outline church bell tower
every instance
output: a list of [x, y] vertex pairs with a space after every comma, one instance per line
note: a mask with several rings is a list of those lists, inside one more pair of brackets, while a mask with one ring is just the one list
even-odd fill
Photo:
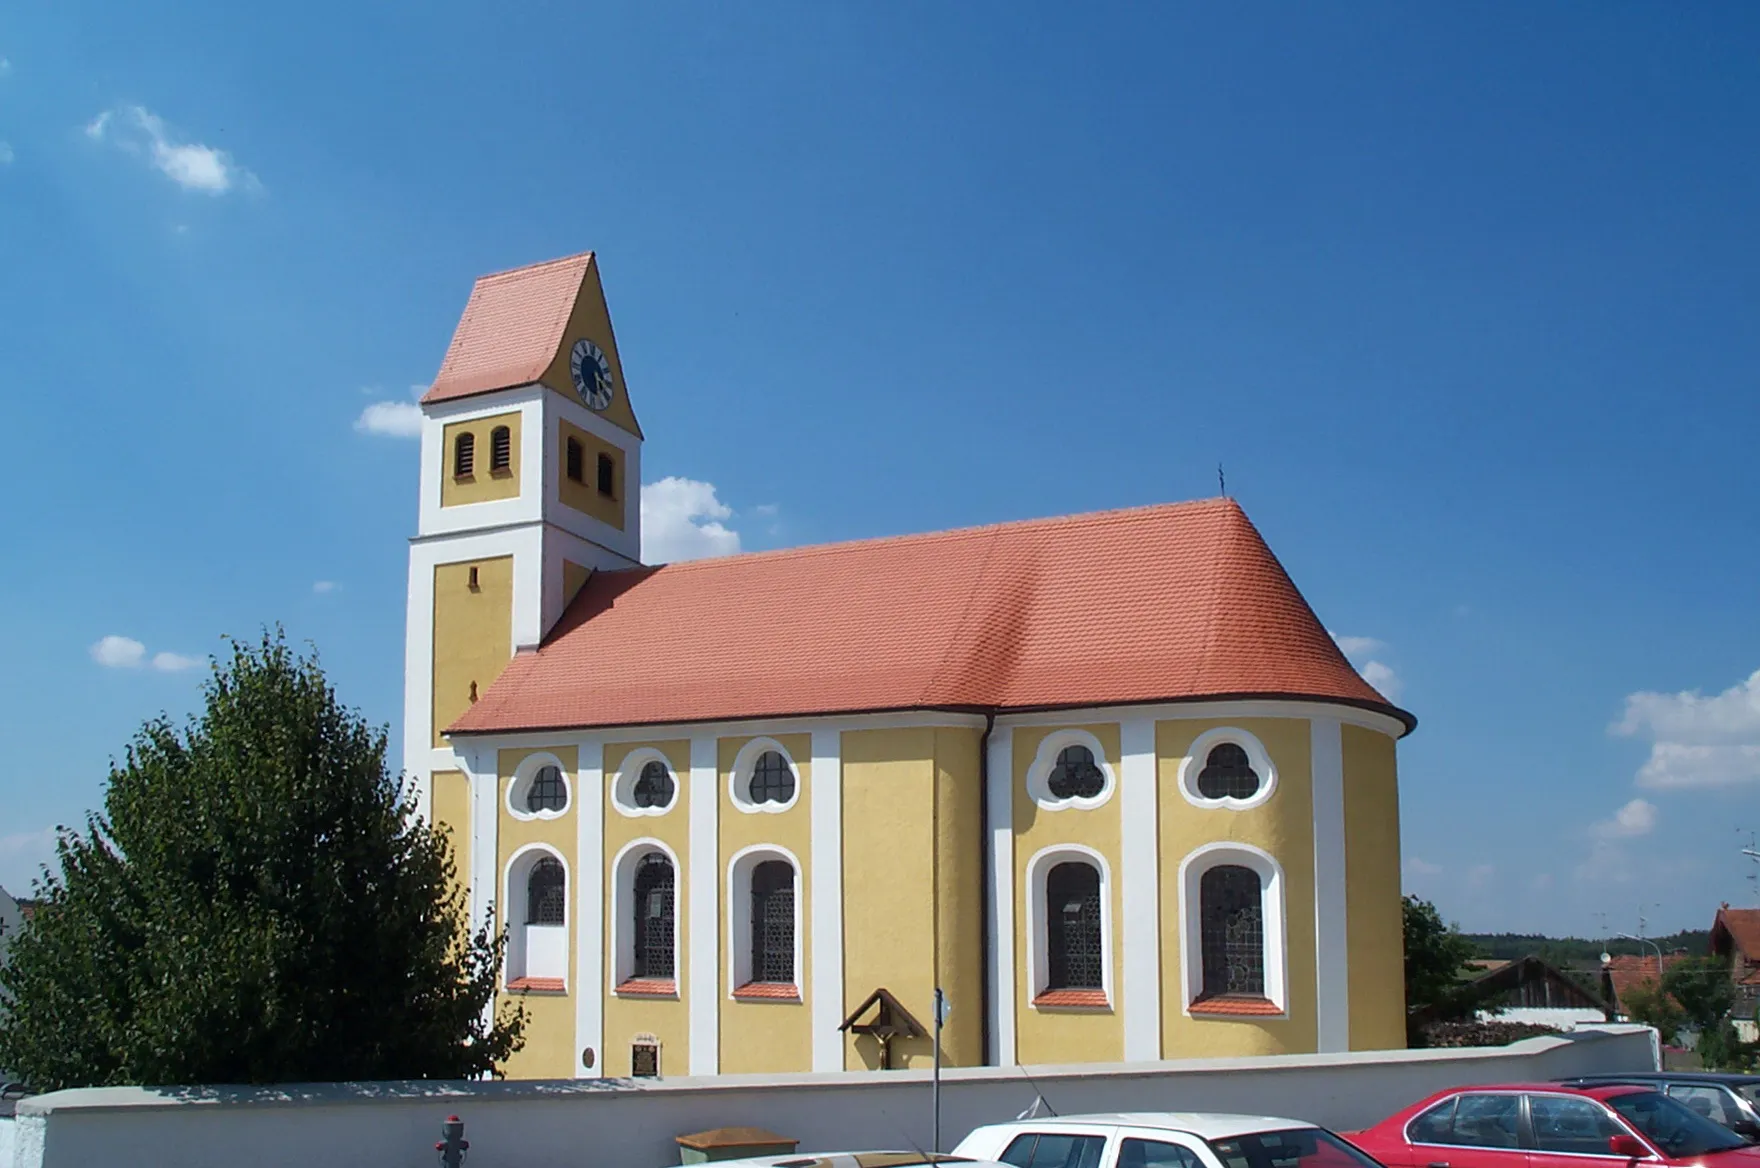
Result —
[[476, 281], [435, 380], [423, 398], [418, 532], [411, 542], [407, 609], [404, 765], [424, 816], [432, 819], [432, 774], [460, 768], [443, 732], [493, 683], [514, 653], [538, 647], [592, 571], [640, 564], [640, 429], [631, 405], [594, 256], [583, 254], [482, 277]]

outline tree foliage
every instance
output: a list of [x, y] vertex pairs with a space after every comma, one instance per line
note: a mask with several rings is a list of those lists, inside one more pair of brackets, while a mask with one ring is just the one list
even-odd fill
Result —
[[1696, 1051], [1707, 1069], [1738, 1069], [1749, 1061], [1752, 1053], [1741, 1043], [1729, 1018], [1736, 996], [1728, 962], [1718, 957], [1694, 957], [1680, 959], [1667, 969], [1662, 977], [1661, 992], [1675, 1001], [1685, 1022], [1698, 1032]]
[[1666, 1044], [1674, 1043], [1686, 1018], [1679, 1004], [1665, 992], [1655, 979], [1647, 979], [1624, 991], [1623, 1002], [1627, 1016], [1639, 1023], [1650, 1026], [1657, 1030], [1661, 1041]]
[[1428, 1023], [1471, 1020], [1485, 1003], [1487, 995], [1470, 984], [1470, 961], [1478, 955], [1474, 946], [1455, 926], [1445, 923], [1434, 904], [1410, 895], [1403, 898], [1404, 965], [1408, 1023], [1408, 1040], [1411, 1045], [1421, 1045], [1420, 1029]]
[[386, 734], [338, 704], [314, 656], [295, 656], [278, 630], [254, 646], [235, 645], [204, 687], [205, 709], [181, 734], [163, 717], [145, 724], [110, 774], [102, 813], [88, 816], [84, 833], [62, 831], [57, 867], [37, 886], [42, 903], [0, 971], [0, 1062], [38, 1089], [117, 1083], [184, 1084], [473, 1077], [490, 1071], [521, 1045], [526, 1014], [514, 1003], [490, 1017], [506, 937], [471, 931], [446, 838], [415, 819], [397, 777], [386, 769]]

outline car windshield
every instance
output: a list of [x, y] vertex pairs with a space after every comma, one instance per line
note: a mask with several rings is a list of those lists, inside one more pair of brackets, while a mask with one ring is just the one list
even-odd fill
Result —
[[1734, 1085], [1737, 1092], [1746, 1102], [1755, 1105], [1760, 1105], [1760, 1082], [1751, 1083], [1744, 1082]]
[[1381, 1168], [1380, 1163], [1330, 1132], [1315, 1128], [1298, 1129], [1249, 1134], [1229, 1139], [1207, 1141], [1225, 1168]]
[[1717, 1123], [1702, 1117], [1676, 1100], [1654, 1092], [1645, 1091], [1613, 1096], [1605, 1101], [1617, 1112], [1636, 1127], [1671, 1158], [1692, 1158], [1706, 1153], [1745, 1147], [1745, 1141]]

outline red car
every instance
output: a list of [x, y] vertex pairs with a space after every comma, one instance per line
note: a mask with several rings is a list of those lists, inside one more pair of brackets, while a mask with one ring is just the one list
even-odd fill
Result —
[[1701, 1165], [1707, 1168], [1760, 1168], [1760, 1149], [1666, 1095], [1648, 1088], [1628, 1085], [1571, 1087], [1543, 1083], [1463, 1087], [1438, 1093], [1346, 1138], [1391, 1168], [1624, 1168], [1636, 1161], [1648, 1166]]

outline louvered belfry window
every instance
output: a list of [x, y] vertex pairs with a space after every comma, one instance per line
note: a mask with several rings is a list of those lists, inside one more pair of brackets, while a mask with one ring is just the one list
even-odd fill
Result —
[[609, 497], [615, 497], [615, 463], [610, 455], [602, 453], [597, 456], [597, 489], [600, 494]]
[[526, 796], [526, 804], [529, 812], [560, 811], [565, 808], [567, 801], [567, 789], [559, 768], [551, 764], [539, 768], [531, 783]]
[[1236, 743], [1224, 742], [1214, 747], [1208, 754], [1205, 765], [1198, 777], [1198, 791], [1206, 798], [1217, 799], [1222, 798], [1249, 799], [1260, 790], [1260, 777], [1251, 765], [1245, 749]]
[[653, 760], [644, 765], [633, 788], [632, 799], [637, 808], [663, 808], [670, 805], [674, 790], [674, 778], [664, 762]]
[[786, 983], [794, 982], [794, 869], [785, 861], [773, 860], [760, 863], [753, 870], [751, 880], [751, 925], [752, 929], [751, 980], [755, 982]]
[[510, 428], [506, 426], [497, 426], [491, 430], [490, 473], [510, 471], [511, 463], [511, 441]]
[[663, 854], [651, 853], [638, 863], [634, 878], [634, 978], [671, 979], [675, 977], [674, 945], [674, 902], [675, 879], [673, 865]]
[[1239, 865], [1221, 865], [1204, 872], [1200, 884], [1200, 912], [1203, 982], [1203, 996], [1245, 995], [1264, 996], [1264, 937], [1261, 878], [1257, 872]]
[[583, 459], [584, 455], [582, 444], [575, 438], [569, 437], [566, 442], [566, 472], [568, 479], [577, 483], [584, 481]]
[[1079, 861], [1055, 864], [1046, 875], [1047, 989], [1103, 989], [1103, 950], [1100, 873], [1093, 865]]
[[533, 866], [527, 879], [527, 925], [560, 925], [565, 923], [566, 907], [566, 876], [560, 861], [550, 856], [538, 860]]
[[459, 434], [455, 439], [454, 462], [454, 476], [459, 477], [468, 477], [474, 474], [474, 434], [468, 431]]
[[749, 798], [752, 803], [776, 802], [785, 804], [793, 797], [795, 789], [795, 776], [786, 759], [777, 751], [766, 751], [759, 758], [754, 766], [749, 786]]
[[1095, 798], [1103, 791], [1105, 782], [1104, 774], [1098, 766], [1091, 749], [1080, 745], [1072, 745], [1061, 750], [1048, 780], [1048, 788], [1053, 796], [1059, 800]]

